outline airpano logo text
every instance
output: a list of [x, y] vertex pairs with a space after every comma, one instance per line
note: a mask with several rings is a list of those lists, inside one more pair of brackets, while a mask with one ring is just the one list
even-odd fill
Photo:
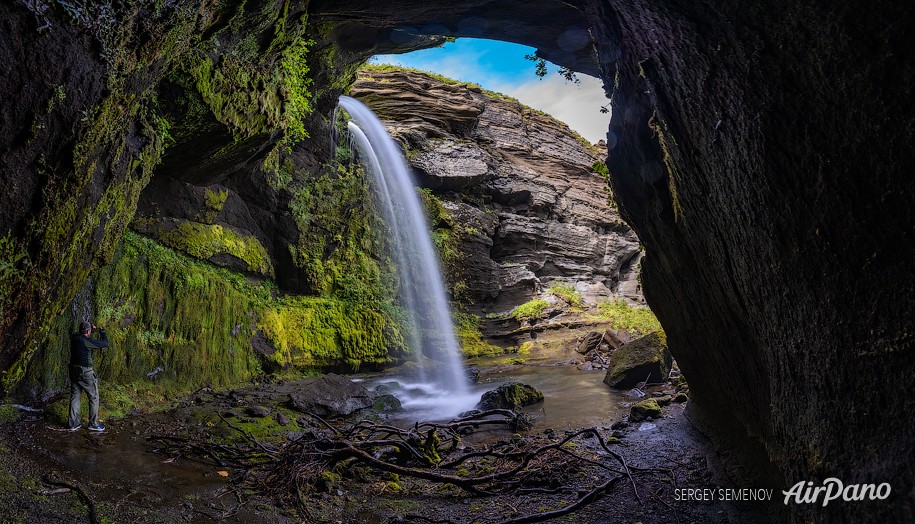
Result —
[[831, 502], [840, 499], [847, 502], [871, 500], [883, 500], [889, 497], [891, 490], [890, 483], [872, 484], [850, 484], [846, 485], [839, 479], [831, 477], [824, 480], [822, 486], [815, 486], [812, 481], [801, 481], [792, 486], [790, 490], [781, 492], [785, 496], [784, 504], [791, 502], [798, 504], [815, 504], [819, 502], [822, 494], [822, 507], [826, 506]]

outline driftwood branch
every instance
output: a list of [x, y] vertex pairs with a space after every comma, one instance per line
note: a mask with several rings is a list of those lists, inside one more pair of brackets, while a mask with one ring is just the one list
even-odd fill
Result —
[[[476, 496], [491, 496], [503, 494], [557, 493], [571, 490], [570, 485], [583, 468], [603, 470], [609, 477], [570, 505], [556, 510], [519, 517], [506, 521], [510, 523], [536, 522], [569, 514], [594, 501], [622, 479], [627, 479], [640, 503], [641, 499], [632, 472], [625, 459], [611, 449], [596, 427], [569, 432], [563, 439], [545, 442], [541, 439], [519, 438], [500, 441], [487, 449], [468, 451], [459, 446], [462, 435], [484, 426], [501, 426], [513, 431], [521, 424], [530, 422], [524, 415], [508, 410], [489, 410], [445, 423], [417, 423], [407, 429], [368, 421], [335, 425], [315, 415], [309, 415], [321, 424], [293, 440], [274, 447], [263, 444], [246, 431], [219, 416], [226, 425], [244, 436], [244, 441], [233, 444], [218, 444], [202, 435], [186, 438], [156, 436], [147, 438], [158, 446], [152, 450], [172, 457], [187, 456], [207, 460], [219, 465], [231, 465], [241, 472], [234, 480], [240, 505], [242, 486], [275, 496], [278, 504], [297, 506], [305, 515], [308, 511], [304, 499], [311, 493], [328, 489], [357, 465], [368, 466], [350, 474], [360, 477], [384, 472], [457, 488]], [[576, 452], [574, 441], [595, 437], [606, 455], [602, 458]]]

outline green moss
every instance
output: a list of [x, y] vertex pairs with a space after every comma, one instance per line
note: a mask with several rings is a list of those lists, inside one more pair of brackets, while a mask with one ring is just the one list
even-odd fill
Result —
[[29, 265], [28, 254], [17, 239], [8, 232], [5, 236], [0, 237], [0, 310], [2, 310], [9, 301], [13, 291], [24, 284], [24, 278]]
[[511, 316], [522, 322], [528, 320], [539, 319], [548, 304], [545, 300], [539, 299], [534, 299], [518, 306], [511, 312]]
[[653, 418], [660, 416], [661, 408], [655, 398], [650, 398], [641, 401], [632, 406], [631, 411], [632, 416], [636, 419]]
[[[255, 6], [241, 2], [226, 8], [179, 6], [156, 2], [147, 11], [129, 2], [114, 8], [88, 5], [65, 9], [71, 23], [98, 45], [95, 49], [107, 72], [105, 95], [94, 107], [82, 108], [72, 131], [75, 143], [72, 152], [48, 163], [42, 158], [35, 163], [34, 178], [43, 181], [41, 202], [52, 202], [29, 222], [24, 233], [17, 231], [18, 247], [27, 246], [30, 265], [18, 262], [15, 277], [0, 281], [0, 332], [7, 334], [14, 322], [25, 334], [18, 357], [3, 370], [3, 390], [10, 392], [21, 382], [37, 350], [56, 343], [59, 316], [98, 265], [110, 262], [124, 230], [134, 214], [139, 193], [146, 185], [167, 143], [197, 135], [211, 112], [238, 141], [252, 136], [261, 139], [281, 129], [288, 140], [304, 138], [303, 117], [311, 111], [309, 89], [311, 80], [306, 59], [310, 46], [306, 14], [290, 16], [289, 3], [268, 2]], [[164, 120], [156, 107], [156, 86], [166, 75], [179, 88], [188, 87], [185, 119], [181, 123]], [[48, 86], [49, 101], [35, 120], [34, 130], [49, 129], [49, 119], [58, 117], [73, 96], [72, 86]]]
[[438, 464], [442, 460], [440, 455], [438, 449], [441, 444], [441, 440], [435, 428], [431, 428], [427, 433], [425, 438], [421, 440], [419, 450], [430, 464], [431, 465]]
[[479, 318], [475, 315], [463, 313], [456, 313], [457, 334], [462, 351], [466, 358], [482, 357], [496, 355], [502, 353], [502, 349], [487, 342], [483, 338], [479, 326]]
[[[379, 364], [407, 356], [397, 324], [383, 311], [334, 297], [275, 297], [272, 283], [253, 284], [238, 274], [191, 259], [149, 239], [127, 233], [114, 263], [98, 272], [95, 284], [96, 323], [107, 327], [111, 347], [99, 353], [95, 364], [99, 371], [103, 417], [119, 417], [133, 409], [144, 409], [163, 404], [180, 393], [209, 383], [217, 387], [240, 383], [261, 372], [262, 363], [318, 367], [346, 365], [354, 369], [366, 364]], [[66, 382], [70, 320], [61, 318], [57, 344], [40, 352], [28, 382], [50, 389], [61, 389]], [[249, 339], [260, 330], [277, 349], [272, 355], [254, 356]], [[66, 402], [61, 403], [60, 424], [66, 421]]]
[[553, 282], [548, 289], [548, 292], [560, 298], [573, 307], [578, 308], [582, 307], [582, 300], [580, 295], [572, 285], [562, 282]]
[[506, 406], [510, 409], [516, 409], [524, 406], [531, 405], [544, 400], [544, 394], [531, 386], [524, 384], [515, 382], [501, 386], [497, 391], [501, 399], [500, 405]]
[[309, 75], [309, 68], [307, 62], [307, 57], [310, 47], [314, 45], [314, 40], [295, 39], [285, 50], [281, 60], [281, 70], [283, 74], [286, 102], [285, 126], [287, 131], [286, 139], [289, 144], [296, 143], [308, 138], [304, 125], [304, 119], [312, 110], [312, 94], [310, 90], [313, 82]]
[[181, 223], [176, 227], [161, 234], [160, 239], [163, 243], [187, 253], [194, 257], [206, 260], [216, 255], [223, 254], [231, 255], [245, 262], [249, 271], [267, 276], [273, 276], [274, 272], [271, 259], [262, 244], [253, 236], [243, 236], [233, 230], [217, 224], [204, 224], [190, 221]]
[[316, 487], [320, 490], [330, 492], [335, 490], [340, 483], [342, 479], [340, 474], [329, 471], [324, 471], [320, 476], [318, 485]]
[[6, 424], [17, 421], [20, 417], [21, 413], [19, 409], [13, 406], [9, 405], [0, 406], [0, 424]]
[[[279, 424], [273, 416], [259, 417], [226, 418], [233, 426], [249, 434], [260, 442], [285, 442], [289, 431], [297, 431], [301, 429], [295, 420], [297, 416], [292, 412], [271, 405], [271, 411], [279, 411], [284, 413], [290, 421], [285, 426]], [[247, 437], [235, 429], [222, 422], [213, 413], [208, 416], [208, 423], [219, 426], [217, 433], [228, 442], [247, 442]]]
[[683, 211], [679, 199], [677, 187], [677, 181], [679, 174], [671, 154], [672, 147], [676, 145], [676, 141], [670, 133], [667, 123], [655, 113], [649, 122], [649, 126], [655, 134], [662, 153], [662, 160], [666, 168], [668, 175], [668, 187], [672, 202], [674, 220], [677, 221], [681, 218]]
[[[34, 355], [45, 344], [56, 325], [57, 319], [86, 280], [93, 266], [86, 258], [86, 252], [95, 254], [94, 260], [110, 260], [122, 232], [134, 215], [137, 201], [165, 147], [165, 140], [155, 122], [156, 111], [153, 103], [139, 103], [131, 96], [114, 94], [103, 102], [91, 127], [74, 147], [74, 172], [54, 192], [44, 196], [57, 204], [44, 207], [41, 213], [30, 225], [27, 235], [38, 249], [21, 281], [29, 283], [13, 291], [22, 304], [33, 303], [25, 328], [27, 335], [17, 359], [2, 374], [3, 389], [8, 392], [21, 382]], [[90, 183], [98, 179], [110, 180], [103, 192], [86, 205], [83, 194], [91, 190]], [[122, 127], [135, 123], [138, 131], [146, 143], [137, 149], [135, 136], [121, 131]], [[14, 317], [6, 312], [16, 304], [5, 304], [0, 320], [2, 328]], [[112, 171], [121, 175], [110, 178]]]
[[228, 190], [212, 190], [206, 187], [204, 196], [207, 207], [214, 211], [219, 212], [222, 210], [228, 197]]
[[280, 365], [293, 364], [299, 366], [325, 366], [341, 361], [355, 369], [364, 364], [381, 364], [393, 361], [392, 355], [404, 356], [405, 346], [399, 332], [383, 314], [367, 307], [335, 299], [309, 297], [288, 297], [276, 307], [268, 308], [263, 314], [258, 325], [276, 346], [277, 352], [270, 357]]
[[656, 317], [650, 309], [630, 306], [622, 298], [604, 302], [598, 305], [600, 316], [611, 321], [611, 326], [615, 329], [624, 329], [634, 334], [643, 335], [656, 332], [661, 336], [662, 342], [666, 344], [666, 337], [660, 324]]
[[288, 207], [300, 232], [299, 240], [289, 248], [294, 264], [301, 269], [313, 295], [331, 296], [366, 305], [393, 301], [393, 289], [389, 282], [396, 282], [394, 265], [383, 256], [384, 228], [376, 212], [363, 171], [355, 166], [341, 166], [317, 177], [307, 178], [297, 183]]

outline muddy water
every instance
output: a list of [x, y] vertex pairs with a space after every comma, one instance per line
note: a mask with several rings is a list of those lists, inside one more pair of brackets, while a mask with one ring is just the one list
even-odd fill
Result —
[[107, 424], [107, 431], [103, 433], [90, 432], [84, 427], [76, 432], [61, 431], [47, 427], [44, 421], [35, 421], [29, 428], [35, 445], [26, 451], [40, 455], [35, 458], [39, 464], [46, 460], [72, 473], [73, 478], [88, 477], [117, 493], [116, 498], [129, 497], [132, 501], [155, 505], [158, 500], [194, 499], [222, 485], [228, 484], [228, 478], [217, 475], [216, 470], [224, 469], [183, 458], [173, 462], [164, 462], [168, 457], [148, 452], [149, 447], [144, 437], [136, 434], [141, 428], [131, 426], [127, 421], [114, 421]]

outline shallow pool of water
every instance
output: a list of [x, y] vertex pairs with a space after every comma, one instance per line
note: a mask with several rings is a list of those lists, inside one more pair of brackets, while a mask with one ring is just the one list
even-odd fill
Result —
[[477, 383], [472, 385], [468, 395], [457, 396], [428, 384], [417, 383], [413, 380], [395, 376], [383, 376], [366, 379], [363, 384], [369, 390], [381, 389], [396, 396], [402, 403], [405, 411], [392, 418], [392, 422], [442, 421], [451, 419], [463, 412], [474, 408], [482, 394], [508, 382], [519, 382], [533, 386], [544, 394], [545, 401], [521, 409], [536, 416], [535, 430], [548, 428], [561, 429], [608, 425], [622, 416], [632, 401], [620, 392], [612, 390], [602, 383], [605, 371], [582, 371], [573, 366], [518, 366], [510, 368], [481, 373]]

